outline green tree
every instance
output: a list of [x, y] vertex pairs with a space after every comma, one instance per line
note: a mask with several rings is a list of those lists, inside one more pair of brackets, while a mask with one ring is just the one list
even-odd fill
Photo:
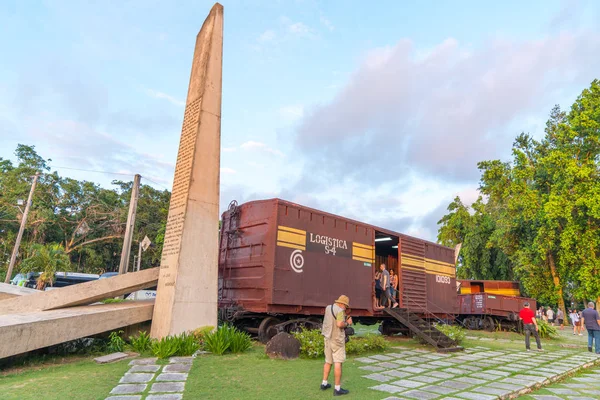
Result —
[[37, 279], [37, 284], [36, 288], [43, 291], [47, 285], [53, 285], [55, 275], [57, 271], [71, 271], [71, 263], [69, 257], [62, 246], [58, 244], [50, 244], [44, 245], [35, 243], [31, 246], [28, 257], [21, 262], [21, 272], [38, 272], [42, 271], [40, 275]]
[[577, 298], [598, 298], [600, 294], [600, 265], [598, 261], [600, 245], [600, 175], [599, 171], [600, 153], [600, 81], [594, 80], [590, 88], [583, 91], [567, 115], [555, 106], [546, 125], [544, 139], [537, 141], [527, 134], [520, 134], [514, 142], [512, 163], [504, 163], [498, 160], [478, 163], [482, 173], [480, 190], [495, 204], [499, 205], [495, 236], [503, 251], [508, 254], [515, 265], [515, 273], [520, 279], [528, 292], [543, 302], [557, 303], [564, 312], [565, 288], [572, 287]]
[[438, 232], [438, 242], [444, 245], [454, 247], [458, 244], [462, 244], [457, 263], [457, 277], [464, 279], [510, 280], [514, 279], [512, 265], [508, 257], [497, 244], [495, 235], [496, 223], [489, 206], [481, 197], [469, 207], [464, 204], [458, 196], [448, 207], [449, 212], [437, 223], [441, 225]]
[[[18, 262], [27, 256], [27, 250], [34, 244], [60, 244], [72, 262], [75, 271], [97, 273], [114, 271], [118, 268], [131, 191], [132, 182], [113, 181], [114, 188], [105, 188], [91, 182], [62, 177], [56, 172], [51, 172], [47, 160], [37, 154], [34, 147], [19, 144], [15, 152], [16, 164], [0, 158], [0, 273], [6, 269], [19, 227], [22, 214], [17, 205], [17, 199], [27, 199], [32, 177], [36, 171], [42, 172], [36, 189], [21, 246]], [[169, 190], [159, 191], [148, 185], [141, 185], [133, 243], [139, 243], [146, 234], [155, 245], [144, 253], [142, 268], [159, 265], [170, 198]], [[135, 244], [131, 253], [137, 254]]]

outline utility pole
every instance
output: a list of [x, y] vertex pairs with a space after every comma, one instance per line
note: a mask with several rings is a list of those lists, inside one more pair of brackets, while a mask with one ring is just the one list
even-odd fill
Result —
[[24, 232], [28, 215], [32, 201], [33, 196], [40, 173], [36, 171], [32, 184], [30, 191], [25, 209], [23, 213], [22, 219], [19, 231], [16, 240], [12, 255], [10, 261], [8, 269], [6, 274], [5, 283], [9, 283], [11, 279], [13, 270], [15, 263], [23, 233]]
[[141, 264], [142, 248], [142, 244], [140, 241], [138, 252], [137, 261], [137, 265], [135, 271], [140, 271]]
[[137, 204], [139, 195], [139, 189], [141, 177], [138, 173], [134, 178], [128, 214], [128, 216], [120, 262], [119, 270], [119, 274], [123, 274], [127, 272], [128, 263], [129, 261], [132, 238], [136, 215]]

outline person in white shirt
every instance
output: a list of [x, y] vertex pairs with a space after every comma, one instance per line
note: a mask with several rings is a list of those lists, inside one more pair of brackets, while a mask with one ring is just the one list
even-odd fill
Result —
[[573, 326], [573, 335], [577, 335], [579, 328], [580, 330], [579, 321], [579, 317], [578, 313], [574, 310], [570, 310], [569, 317]]
[[554, 310], [553, 312], [552, 308], [548, 308], [546, 314], [548, 321], [549, 324], [553, 324], [554, 320]]

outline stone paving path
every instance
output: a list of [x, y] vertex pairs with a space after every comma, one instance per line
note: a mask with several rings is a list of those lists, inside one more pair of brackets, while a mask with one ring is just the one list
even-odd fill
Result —
[[106, 400], [181, 400], [183, 396], [184, 387], [193, 361], [193, 357], [171, 357], [168, 365], [157, 365], [157, 358], [145, 358], [132, 360], [129, 364], [131, 367], [120, 380], [118, 385], [111, 390], [110, 395]]
[[[583, 335], [576, 336], [572, 334], [572, 328], [566, 326], [563, 330], [557, 329], [557, 332], [560, 337], [565, 340], [565, 343], [561, 344], [561, 346], [569, 348], [576, 348], [580, 347], [586, 349], [587, 349], [587, 334], [585, 331]], [[498, 338], [482, 336], [466, 336], [465, 339], [472, 340], [476, 340], [482, 342], [482, 346], [485, 342], [510, 343], [523, 343], [523, 338], [514, 339]]]
[[461, 399], [486, 400], [503, 399], [526, 393], [539, 386], [545, 385], [579, 369], [591, 366], [595, 362], [600, 362], [600, 356], [591, 353], [565, 350], [548, 352], [507, 350], [498, 351], [483, 347], [470, 348], [461, 353], [441, 354], [423, 350], [408, 350], [397, 346], [394, 352], [355, 359], [366, 365], [358, 367], [366, 372], [364, 377], [379, 383], [369, 388], [389, 395], [384, 400], [411, 399], [422, 399], [427, 400], [438, 399], [457, 400]]
[[570, 400], [574, 399], [581, 400], [592, 400], [600, 398], [600, 368], [594, 368], [580, 375], [552, 385], [534, 392], [526, 397], [538, 400], [561, 400], [566, 399]]

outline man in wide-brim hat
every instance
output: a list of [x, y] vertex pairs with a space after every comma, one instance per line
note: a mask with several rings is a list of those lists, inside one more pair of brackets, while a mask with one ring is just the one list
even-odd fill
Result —
[[326, 390], [332, 386], [328, 383], [328, 377], [333, 363], [334, 366], [334, 380], [335, 378], [334, 396], [347, 395], [349, 391], [341, 388], [342, 364], [346, 360], [345, 341], [345, 328], [352, 324], [352, 318], [347, 316], [350, 304], [348, 296], [342, 295], [331, 305], [327, 306], [325, 310], [322, 331], [325, 343], [325, 361], [323, 373], [323, 380], [321, 386], [321, 390]]

